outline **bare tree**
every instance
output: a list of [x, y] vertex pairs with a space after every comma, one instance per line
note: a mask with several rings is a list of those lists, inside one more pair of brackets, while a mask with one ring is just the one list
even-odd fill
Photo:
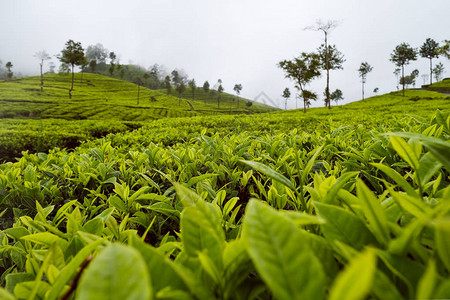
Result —
[[327, 75], [326, 98], [326, 102], [328, 106], [329, 109], [330, 107], [330, 103], [329, 78], [329, 69], [330, 71], [329, 57], [328, 36], [335, 28], [341, 24], [341, 22], [336, 20], [329, 20], [325, 22], [321, 20], [317, 20], [315, 24], [304, 28], [304, 30], [322, 31], [324, 34], [324, 38], [325, 60], [325, 68]]
[[40, 68], [41, 84], [40, 89], [42, 93], [43, 91], [44, 82], [43, 71], [43, 65], [45, 60], [47, 60], [51, 59], [50, 55], [44, 50], [42, 50], [35, 53], [34, 56], [35, 57], [39, 60]]
[[361, 76], [362, 88], [362, 100], [364, 100], [364, 85], [366, 82], [367, 74], [371, 72], [373, 69], [374, 68], [367, 63], [368, 62], [364, 62], [362, 63], [361, 64], [359, 69], [358, 70], [360, 78]]

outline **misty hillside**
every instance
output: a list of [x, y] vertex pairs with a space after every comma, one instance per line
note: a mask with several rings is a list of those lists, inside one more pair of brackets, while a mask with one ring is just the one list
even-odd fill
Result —
[[[7, 118], [54, 118], [71, 120], [88, 119], [139, 121], [151, 120], [166, 117], [192, 116], [205, 114], [252, 113], [272, 111], [276, 109], [244, 99], [240, 99], [241, 105], [237, 109], [237, 103], [234, 96], [223, 93], [219, 96], [217, 92], [211, 94], [201, 100], [187, 100], [183, 96], [191, 93], [189, 87], [181, 97], [174, 91], [170, 94], [165, 91], [155, 91], [132, 83], [95, 74], [83, 73], [76, 73], [72, 100], [68, 97], [71, 75], [50, 74], [45, 75], [44, 92], [40, 92], [40, 76], [19, 78], [9, 81], [0, 81], [0, 117]], [[199, 88], [198, 95], [202, 94]]]

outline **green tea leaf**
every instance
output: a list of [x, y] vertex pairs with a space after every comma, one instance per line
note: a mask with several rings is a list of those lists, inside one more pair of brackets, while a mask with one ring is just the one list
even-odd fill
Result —
[[389, 240], [389, 231], [387, 218], [382, 206], [380, 202], [376, 197], [367, 187], [361, 180], [358, 180], [356, 184], [358, 197], [360, 200], [361, 207], [372, 231], [377, 239], [380, 243], [386, 245]]
[[444, 219], [438, 221], [435, 226], [435, 239], [437, 251], [438, 254], [448, 271], [450, 271], [450, 219]]
[[391, 280], [384, 272], [379, 269], [377, 269], [375, 273], [375, 277], [373, 282], [372, 291], [375, 296], [379, 299], [388, 300], [396, 300], [404, 298], [400, 293], [397, 288], [394, 281]]
[[87, 232], [96, 235], [101, 236], [102, 233], [104, 229], [104, 223], [102, 219], [100, 218], [95, 218], [90, 220], [84, 224], [83, 229]]
[[450, 153], [450, 142], [444, 140], [415, 133], [405, 132], [399, 133], [392, 133], [389, 135], [403, 136], [401, 137], [412, 138], [421, 141], [424, 146], [444, 165], [446, 169], [450, 171], [450, 156], [447, 154]]
[[323, 200], [324, 203], [330, 203], [337, 198], [337, 194], [348, 181], [351, 178], [355, 177], [360, 172], [347, 172], [340, 176], [327, 193], [325, 198]]
[[428, 265], [418, 285], [416, 296], [417, 299], [432, 299], [435, 290], [437, 285], [439, 275], [436, 268], [436, 264], [434, 260], [432, 258], [428, 263]]
[[287, 178], [264, 164], [254, 161], [242, 160], [240, 161], [248, 165], [258, 171], [274, 180], [279, 182], [294, 191], [296, 190], [295, 187], [291, 181]]
[[41, 233], [29, 234], [31, 235], [22, 236], [21, 239], [37, 243], [46, 245], [50, 247], [52, 244], [57, 243], [62, 249], [66, 249], [68, 245], [68, 242], [61, 238], [51, 233], [47, 232], [39, 232]]
[[424, 185], [431, 179], [433, 175], [441, 169], [442, 165], [442, 164], [429, 152], [424, 155], [423, 155], [419, 161], [419, 169], [417, 173], [420, 179], [421, 184]]
[[34, 274], [18, 272], [20, 273], [11, 273], [6, 276], [6, 285], [5, 287], [8, 292], [13, 293], [14, 293], [14, 289], [17, 284], [22, 282], [31, 281], [35, 279], [36, 278], [32, 275]]
[[132, 235], [130, 238], [130, 246], [134, 247], [141, 255], [145, 262], [152, 281], [153, 291], [156, 295], [160, 291], [166, 288], [169, 288], [173, 290], [180, 290], [187, 291], [187, 287], [183, 280], [176, 271], [173, 262], [158, 252], [158, 250], [143, 242], [136, 236]]
[[329, 241], [338, 240], [357, 249], [361, 249], [368, 244], [377, 245], [377, 241], [372, 234], [367, 228], [365, 224], [355, 215], [339, 207], [318, 202], [314, 202], [318, 215], [322, 218], [326, 220], [326, 223], [320, 226], [324, 235]]
[[204, 208], [212, 207], [208, 210], [200, 210], [195, 207], [188, 207], [184, 209], [181, 215], [181, 236], [185, 251], [190, 256], [195, 257], [204, 250], [216, 264], [217, 268], [222, 269], [222, 253], [225, 243], [225, 239], [223, 231], [220, 225], [220, 218], [213, 212], [215, 211], [211, 204], [210, 204]]
[[382, 250], [376, 249], [378, 256], [389, 269], [392, 273], [399, 277], [406, 285], [409, 291], [409, 297], [411, 298], [415, 295], [414, 291], [419, 281], [425, 270], [424, 266], [418, 262], [410, 259], [404, 256], [394, 255]]
[[149, 274], [144, 260], [137, 250], [120, 244], [112, 244], [104, 249], [90, 264], [81, 278], [77, 291], [77, 299], [89, 300], [106, 299], [116, 300], [129, 299], [151, 299], [152, 292], [152, 288]]
[[302, 238], [293, 222], [279, 214], [272, 208], [256, 200], [251, 200], [247, 206], [245, 220], [243, 226], [243, 238], [246, 244], [250, 256], [259, 274], [277, 299], [324, 299], [324, 287], [325, 276], [320, 263], [308, 245]]
[[322, 150], [324, 146], [321, 146], [316, 149], [312, 151], [315, 151], [311, 158], [310, 159], [307, 163], [302, 171], [301, 177], [300, 179], [302, 184], [306, 184], [306, 181], [307, 177], [311, 170], [318, 156]]
[[2, 287], [0, 287], [0, 299], [5, 300], [17, 300], [17, 298], [16, 298], [10, 293], [5, 289]]
[[19, 299], [25, 299], [42, 300], [46, 299], [45, 296], [46, 292], [49, 290], [50, 286], [47, 282], [43, 281], [39, 281], [38, 284], [39, 284], [37, 289], [34, 295], [32, 293], [33, 290], [36, 286], [36, 281], [30, 281], [26, 282], [22, 282], [16, 285], [14, 292], [15, 296]]
[[388, 166], [385, 165], [380, 163], [370, 163], [390, 177], [399, 186], [407, 193], [412, 196], [418, 196], [418, 194], [414, 189], [407, 181], [407, 180], [396, 171]]
[[419, 163], [418, 158], [412, 148], [409, 144], [405, 142], [405, 140], [398, 136], [390, 135], [389, 139], [393, 147], [402, 159], [406, 161], [409, 165], [411, 167], [415, 170], [419, 170]]
[[366, 299], [366, 297], [369, 293], [371, 289], [375, 275], [377, 258], [374, 252], [369, 250], [366, 250], [358, 255], [349, 262], [344, 271], [339, 274], [330, 289], [330, 300], [339, 300], [343, 299], [350, 300]]
[[78, 269], [83, 262], [100, 244], [104, 242], [105, 239], [101, 239], [93, 242], [87, 246], [81, 249], [72, 260], [68, 263], [64, 269], [62, 269], [55, 281], [47, 296], [47, 300], [55, 300], [59, 298], [62, 291], [65, 285], [68, 284], [70, 279], [75, 275]]

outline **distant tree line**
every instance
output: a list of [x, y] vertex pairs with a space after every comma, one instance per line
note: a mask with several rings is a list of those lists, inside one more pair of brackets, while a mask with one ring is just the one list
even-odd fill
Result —
[[[330, 92], [330, 70], [336, 70], [343, 69], [344, 55], [333, 45], [328, 45], [329, 34], [340, 24], [336, 21], [330, 21], [324, 22], [320, 20], [313, 25], [306, 27], [305, 30], [321, 31], [324, 35], [324, 43], [313, 52], [303, 52], [297, 57], [291, 60], [284, 60], [279, 62], [278, 65], [285, 73], [285, 77], [290, 79], [294, 82], [294, 86], [297, 91], [296, 96], [303, 98], [303, 111], [306, 112], [306, 108], [310, 106], [312, 100], [318, 100], [318, 94], [306, 88], [315, 79], [321, 76], [322, 72], [326, 72], [326, 85], [324, 93], [326, 107], [331, 108], [330, 101], [339, 101], [343, 99], [343, 95], [341, 90], [337, 89], [333, 92]], [[431, 85], [433, 76], [437, 81], [441, 80], [444, 69], [444, 65], [440, 62], [433, 67], [433, 60], [441, 56], [450, 59], [450, 41], [446, 39], [441, 47], [438, 42], [428, 38], [419, 49], [412, 48], [409, 44], [403, 43], [397, 46], [392, 53], [390, 59], [397, 67], [394, 73], [397, 78], [397, 82], [403, 86], [403, 96], [406, 85], [415, 85], [415, 81], [419, 74], [419, 70], [415, 70], [409, 75], [405, 75], [404, 67], [412, 61], [416, 60], [418, 55], [429, 60], [430, 66], [429, 80]], [[358, 70], [362, 85], [362, 98], [364, 101], [364, 87], [367, 80], [367, 76], [374, 68], [367, 62], [362, 62]], [[287, 102], [291, 95], [290, 90], [286, 87], [281, 96], [285, 99], [285, 109], [287, 109]], [[374, 93], [378, 93], [378, 88], [375, 88]]]
[[[284, 60], [278, 63], [278, 66], [285, 71], [285, 77], [294, 81], [294, 85], [298, 93], [297, 95], [303, 99], [303, 111], [306, 112], [306, 108], [310, 106], [312, 100], [317, 100], [319, 95], [307, 88], [310, 83], [321, 75], [322, 71], [326, 72], [326, 85], [324, 93], [325, 99], [325, 106], [330, 109], [332, 100], [338, 101], [343, 99], [342, 91], [338, 90], [330, 93], [330, 70], [336, 70], [343, 69], [343, 63], [345, 62], [344, 55], [339, 51], [335, 45], [328, 45], [329, 34], [340, 24], [336, 21], [331, 21], [323, 22], [319, 20], [314, 25], [306, 27], [305, 30], [321, 31], [324, 35], [324, 43], [318, 47], [316, 51], [312, 52], [302, 52], [299, 57], [289, 60]], [[287, 100], [290, 96], [290, 91], [285, 89], [282, 95], [285, 99], [285, 107], [287, 107]]]
[[[74, 80], [75, 66], [81, 70], [81, 87], [83, 82], [83, 73], [88, 72], [112, 77], [131, 82], [137, 84], [137, 104], [139, 104], [140, 87], [145, 87], [155, 90], [166, 90], [168, 94], [173, 94], [175, 91], [180, 103], [182, 98], [202, 100], [217, 100], [217, 104], [220, 109], [221, 97], [224, 89], [220, 78], [212, 88], [207, 80], [199, 88], [194, 78], [189, 79], [187, 74], [181, 69], [174, 69], [169, 73], [165, 67], [157, 64], [154, 64], [147, 69], [137, 65], [129, 64], [125, 65], [120, 63], [120, 57], [114, 52], [108, 50], [101, 44], [89, 45], [85, 50], [80, 43], [72, 40], [68, 40], [59, 54], [55, 55], [61, 63], [57, 72], [64, 76], [71, 73], [71, 85], [69, 91], [69, 98], [71, 98], [74, 87]], [[39, 63], [41, 81], [40, 86], [40, 91], [43, 92], [44, 88], [44, 74], [55, 73], [55, 65], [52, 61], [48, 63], [48, 71], [44, 73], [44, 65], [52, 57], [44, 50], [40, 50], [33, 55], [38, 59]], [[0, 60], [0, 79], [12, 79], [14, 74], [12, 70], [13, 66], [12, 61], [5, 64]], [[238, 109], [239, 107], [239, 96], [242, 89], [242, 84], [235, 84], [234, 89], [236, 96], [235, 101]], [[248, 106], [252, 106], [252, 102], [245, 104]]]
[[[405, 66], [409, 65], [411, 61], [416, 61], [419, 54], [421, 57], [429, 60], [429, 75], [423, 78], [429, 77], [430, 85], [433, 83], [433, 76], [436, 81], [440, 81], [444, 72], [445, 72], [444, 66], [441, 61], [433, 67], [433, 59], [436, 59], [442, 56], [450, 60], [450, 41], [446, 39], [441, 47], [438, 42], [428, 37], [419, 49], [415, 48], [404, 42], [398, 45], [393, 51], [390, 59], [397, 67], [394, 72], [397, 78], [398, 83], [402, 85], [402, 92], [404, 97], [405, 91], [405, 86], [411, 85], [415, 85], [415, 81], [419, 74], [419, 72], [416, 68], [410, 75], [405, 75]], [[401, 76], [399, 79], [398, 77], [401, 71]]]

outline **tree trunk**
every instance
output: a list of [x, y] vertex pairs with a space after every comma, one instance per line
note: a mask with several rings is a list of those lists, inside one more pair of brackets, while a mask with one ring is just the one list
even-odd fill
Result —
[[303, 112], [306, 113], [306, 107], [307, 99], [304, 98], [303, 103], [304, 101], [304, 105]]
[[405, 95], [405, 85], [404, 70], [404, 65], [402, 65], [402, 82], [403, 80], [402, 84], [403, 98]]
[[140, 91], [140, 86], [138, 83], [138, 90], [137, 101], [137, 105], [139, 105], [139, 101]]
[[73, 98], [72, 97], [72, 95], [74, 80], [74, 64], [72, 64], [72, 78], [71, 87], [69, 91], [69, 99]]
[[362, 80], [362, 100], [366, 99], [364, 97], [364, 80]]
[[40, 68], [41, 80], [41, 85], [40, 90], [42, 94], [43, 91], [43, 84], [44, 80], [43, 77], [43, 69], [42, 71], [43, 67], [43, 59], [40, 64]]
[[325, 58], [326, 63], [327, 79], [326, 96], [326, 102], [328, 109], [332, 108], [330, 106], [330, 101], [329, 84], [329, 56], [327, 42], [327, 32], [325, 32], [325, 45], [326, 53], [325, 51], [326, 56], [326, 60]]
[[430, 58], [430, 86], [432, 83], [432, 58]]

